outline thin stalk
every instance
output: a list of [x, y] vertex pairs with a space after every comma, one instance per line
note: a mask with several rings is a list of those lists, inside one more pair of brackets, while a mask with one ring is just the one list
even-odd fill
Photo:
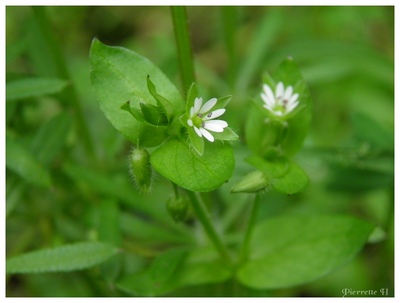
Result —
[[[39, 6], [33, 6], [34, 18], [38, 25], [51, 51], [51, 55], [53, 56], [55, 66], [59, 77], [68, 80], [72, 83], [71, 77], [70, 77], [65, 59], [62, 53], [62, 50], [51, 28], [51, 26], [46, 13], [45, 7]], [[81, 104], [76, 91], [73, 85], [69, 85], [65, 90], [65, 99], [72, 104], [78, 128], [78, 133], [81, 137], [84, 145], [85, 151], [89, 159], [96, 160], [96, 155], [91, 136], [82, 111]]]
[[222, 20], [223, 32], [226, 50], [227, 51], [228, 59], [227, 77], [229, 81], [229, 84], [233, 87], [235, 83], [237, 71], [237, 54], [236, 50], [235, 37], [237, 29], [238, 13], [238, 8], [233, 6], [223, 6], [221, 9]]
[[215, 229], [211, 221], [210, 217], [204, 204], [200, 196], [194, 192], [188, 191], [188, 195], [189, 197], [195, 212], [199, 220], [203, 226], [209, 238], [212, 242], [222, 258], [230, 263], [232, 262], [231, 258], [220, 236]]
[[248, 222], [244, 239], [242, 247], [240, 254], [240, 261], [243, 261], [247, 259], [249, 252], [249, 247], [254, 227], [257, 219], [260, 202], [259, 196], [257, 193], [255, 196], [254, 194], [254, 199], [251, 208], [251, 212], [250, 217]]
[[185, 94], [193, 82], [195, 82], [195, 76], [193, 60], [192, 51], [189, 35], [188, 25], [185, 7], [181, 6], [172, 6], [171, 9], [173, 24], [177, 47], [178, 53], [178, 57], [180, 68], [184, 92]]

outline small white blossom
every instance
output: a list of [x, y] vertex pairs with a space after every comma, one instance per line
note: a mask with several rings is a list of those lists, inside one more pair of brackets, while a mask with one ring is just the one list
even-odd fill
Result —
[[193, 106], [190, 110], [190, 117], [187, 121], [188, 125], [193, 128], [199, 137], [205, 137], [209, 142], [214, 142], [214, 136], [208, 131], [217, 132], [223, 132], [228, 125], [227, 121], [221, 120], [212, 120], [224, 114], [225, 109], [219, 109], [212, 111], [211, 110], [217, 102], [217, 98], [212, 98], [203, 105], [203, 101], [202, 98], [196, 98]]
[[272, 113], [277, 116], [284, 116], [291, 112], [299, 103], [298, 98], [300, 94], [293, 94], [293, 86], [287, 86], [286, 90], [282, 82], [279, 82], [276, 87], [275, 95], [271, 88], [266, 84], [262, 85], [264, 90], [261, 94], [261, 98], [263, 99], [264, 103], [264, 107]]

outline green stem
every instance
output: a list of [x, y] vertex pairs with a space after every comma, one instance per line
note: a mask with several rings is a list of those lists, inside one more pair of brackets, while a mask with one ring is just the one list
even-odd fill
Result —
[[259, 196], [260, 195], [256, 194], [253, 199], [251, 208], [251, 212], [246, 231], [245, 235], [244, 240], [240, 254], [240, 260], [241, 262], [247, 259], [249, 251], [249, 247], [254, 227], [257, 219], [260, 202]]
[[173, 23], [178, 53], [178, 57], [183, 85], [184, 92], [187, 92], [193, 82], [195, 82], [195, 76], [192, 52], [189, 36], [188, 24], [187, 20], [185, 7], [181, 6], [172, 6], [171, 9]]
[[238, 12], [238, 8], [233, 6], [223, 6], [221, 9], [222, 20], [223, 30], [225, 45], [228, 57], [227, 77], [230, 85], [233, 87], [235, 83], [237, 70], [237, 57], [235, 41], [235, 35], [237, 31]]
[[206, 232], [210, 240], [211, 240], [223, 259], [228, 261], [230, 263], [232, 262], [231, 258], [227, 250], [227, 249], [219, 235], [215, 229], [211, 221], [210, 217], [204, 204], [199, 194], [187, 190], [188, 195], [190, 199], [195, 212], [198, 218]]
[[[45, 7], [39, 6], [33, 6], [34, 18], [44, 38], [48, 45], [51, 52], [50, 56], [54, 63], [59, 77], [67, 80], [72, 83], [71, 77], [70, 77], [65, 59], [62, 53], [62, 50], [51, 28], [52, 28], [46, 13]], [[72, 104], [78, 128], [78, 133], [81, 137], [84, 145], [85, 151], [89, 159], [96, 160], [96, 155], [91, 136], [85, 120], [81, 106], [81, 104], [76, 91], [73, 85], [69, 85], [65, 90], [65, 99], [67, 100], [66, 104]]]

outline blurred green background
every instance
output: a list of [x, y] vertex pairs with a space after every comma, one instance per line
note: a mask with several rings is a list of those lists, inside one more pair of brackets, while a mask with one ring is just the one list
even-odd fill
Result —
[[[262, 207], [260, 218], [287, 213], [339, 213], [352, 214], [369, 220], [381, 227], [385, 234], [382, 241], [370, 245], [349, 265], [315, 282], [291, 289], [263, 292], [243, 288], [242, 294], [248, 296], [340, 296], [343, 287], [362, 290], [388, 288], [390, 296], [394, 295], [394, 241], [393, 237], [394, 161], [394, 7], [314, 7], [188, 7], [187, 11], [196, 66], [196, 78], [204, 96], [233, 95], [228, 120], [241, 137], [241, 143], [234, 143], [237, 166], [232, 183], [250, 169], [243, 159], [247, 153], [243, 128], [250, 99], [260, 92], [262, 72], [273, 70], [286, 56], [292, 56], [298, 64], [310, 88], [314, 103], [311, 131], [297, 160], [310, 176], [310, 184], [303, 193], [290, 197], [270, 193]], [[6, 102], [7, 161], [6, 182], [7, 199], [6, 246], [7, 257], [31, 250], [89, 239], [107, 239], [133, 253], [124, 259], [122, 272], [136, 272], [161, 249], [182, 241], [179, 235], [161, 235], [151, 226], [174, 226], [165, 209], [165, 192], [171, 189], [161, 177], [157, 178], [154, 193], [149, 196], [141, 197], [130, 183], [126, 165], [130, 144], [108, 122], [96, 103], [90, 81], [89, 50], [92, 39], [97, 36], [105, 44], [124, 46], [150, 59], [182, 90], [173, 29], [169, 7], [46, 7], [42, 10], [8, 6], [6, 10], [6, 83], [30, 76], [55, 77], [67, 80], [68, 85], [62, 92]], [[126, 296], [112, 285], [113, 277], [103, 277], [98, 268], [66, 274], [13, 275], [7, 277], [7, 296]], [[230, 213], [233, 230], [240, 230], [240, 214], [246, 204], [245, 197], [228, 195], [228, 185], [219, 193], [226, 198], [225, 204], [214, 206], [216, 213]], [[10, 141], [26, 150], [40, 165], [40, 172], [21, 172], [8, 162]], [[230, 284], [199, 286], [180, 290], [169, 295], [198, 296], [225, 296], [229, 288]], [[34, 182], [43, 169], [50, 182]], [[85, 126], [90, 130], [86, 136], [81, 133]]]

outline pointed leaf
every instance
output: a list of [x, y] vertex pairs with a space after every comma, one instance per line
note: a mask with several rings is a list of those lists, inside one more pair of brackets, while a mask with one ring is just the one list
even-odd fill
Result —
[[157, 90], [159, 94], [171, 102], [174, 108], [175, 112], [183, 112], [184, 106], [184, 102], [177, 89], [161, 71], [152, 63], [147, 59], [139, 55], [134, 52], [121, 47], [111, 47], [105, 45], [95, 38], [92, 43], [90, 55], [92, 71], [91, 72], [91, 80], [95, 89], [97, 100], [102, 110], [113, 126], [135, 144], [140, 141], [141, 146], [145, 147], [156, 146], [162, 143], [168, 136], [165, 129], [159, 127], [146, 125], [132, 118], [129, 113], [120, 109], [120, 105], [128, 99], [131, 103], [131, 107], [138, 108], [140, 102], [156, 105], [156, 102], [148, 89], [146, 80], [148, 75], [157, 86]]
[[309, 282], [329, 273], [352, 260], [366, 242], [374, 227], [372, 224], [355, 218], [342, 216], [327, 216], [314, 216], [282, 217], [265, 221], [256, 226], [249, 250], [251, 254], [248, 261], [237, 272], [238, 279], [245, 285], [249, 287], [260, 289], [287, 288]]
[[285, 175], [279, 178], [272, 179], [272, 186], [277, 190], [287, 194], [294, 194], [303, 190], [308, 183], [308, 177], [302, 168], [295, 163], [291, 161], [289, 171]]
[[114, 247], [108, 244], [96, 242], [82, 242], [49, 249], [45, 249], [34, 251], [10, 258], [6, 260], [6, 273], [10, 274], [15, 273], [29, 273], [52, 272], [62, 272], [85, 269], [101, 263], [105, 261], [112, 256], [117, 253], [117, 249]]
[[36, 77], [32, 78], [25, 78], [6, 83], [6, 101], [12, 101], [29, 98], [42, 96], [57, 93], [63, 90], [68, 84], [68, 82], [64, 80], [56, 78], [42, 78]]

